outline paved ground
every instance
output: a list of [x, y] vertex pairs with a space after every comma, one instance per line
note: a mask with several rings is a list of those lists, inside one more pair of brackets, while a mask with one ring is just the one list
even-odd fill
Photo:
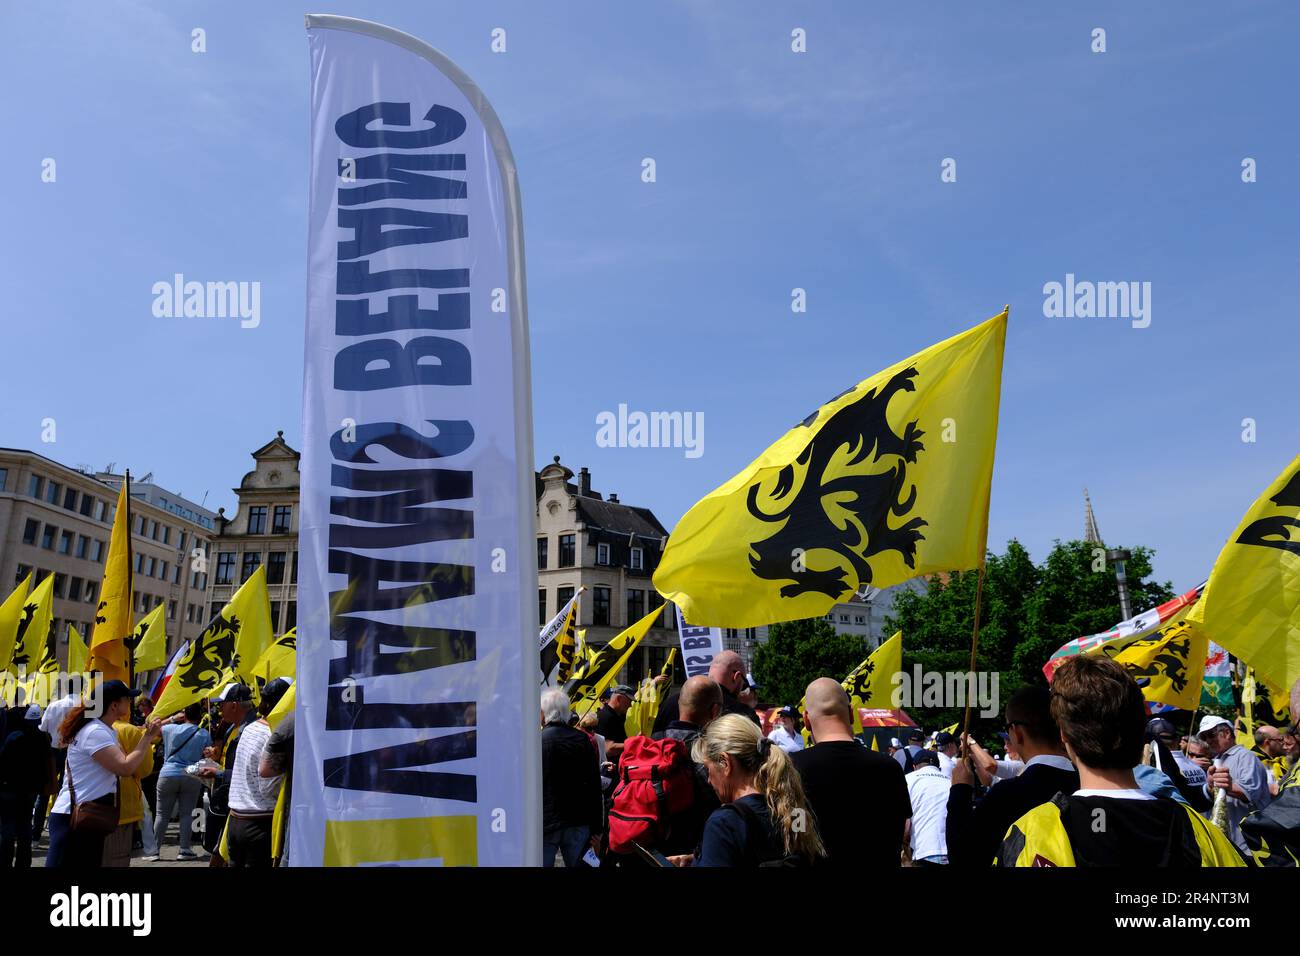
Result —
[[[137, 849], [133, 851], [130, 866], [135, 867], [209, 867], [209, 856], [198, 843], [196, 837], [191, 849], [200, 857], [196, 860], [177, 860], [179, 845], [179, 825], [173, 822], [169, 827], [161, 853], [162, 860], [154, 862], [145, 862], [143, 850]], [[40, 841], [33, 848], [33, 867], [43, 867], [48, 846], [48, 830], [42, 834]]]

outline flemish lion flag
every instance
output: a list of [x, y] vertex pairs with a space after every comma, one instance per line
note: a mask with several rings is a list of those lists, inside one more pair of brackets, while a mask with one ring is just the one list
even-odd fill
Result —
[[[1145, 700], [1169, 705], [1191, 711], [1196, 709], [1200, 702], [1208, 645], [1208, 641], [1195, 625], [1184, 620], [1163, 627], [1153, 635], [1133, 641], [1113, 655], [1114, 660], [1124, 666], [1142, 690]], [[1107, 653], [1104, 645], [1100, 652]]]
[[0, 671], [8, 670], [20, 622], [23, 616], [23, 610], [28, 594], [32, 576], [30, 572], [0, 606]]
[[574, 677], [564, 688], [569, 697], [574, 711], [579, 717], [583, 716], [598, 704], [601, 693], [610, 684], [662, 612], [662, 608], [656, 608], [612, 639], [604, 646], [591, 650], [591, 656], [581, 674]]
[[54, 575], [50, 572], [33, 590], [22, 605], [13, 646], [6, 669], [17, 675], [22, 668], [28, 676], [35, 674], [47, 648], [47, 643], [52, 625], [53, 607], [53, 585]]
[[88, 670], [101, 672], [105, 679], [128, 679], [128, 656], [127, 641], [133, 631], [132, 571], [130, 553], [130, 522], [128, 480], [121, 483], [110, 541], [89, 648]]
[[544, 685], [562, 687], [574, 674], [577, 645], [575, 633], [579, 611], [579, 599], [584, 588], [579, 590], [539, 633], [540, 664]]
[[160, 604], [141, 619], [126, 642], [134, 657], [135, 671], [138, 674], [162, 668], [167, 662], [165, 624], [165, 606]]
[[88, 648], [79, 631], [73, 626], [69, 624], [68, 672], [74, 674], [84, 672], [88, 655]]
[[860, 709], [865, 708], [893, 708], [894, 675], [902, 670], [901, 630], [887, 640], [845, 678], [842, 684], [849, 695], [853, 721], [853, 732], [857, 734], [862, 732]]
[[252, 669], [272, 639], [269, 602], [266, 584], [265, 566], [261, 566], [239, 589], [199, 636], [190, 644], [167, 683], [156, 708], [159, 717], [166, 717], [207, 696], [214, 696], [225, 684], [236, 681], [249, 685], [253, 683]]
[[1296, 457], [1257, 499], [1219, 553], [1203, 596], [1188, 618], [1201, 626], [1208, 637], [1250, 665], [1260, 676], [1274, 686], [1288, 691], [1300, 677], [1300, 456]]
[[260, 701], [262, 689], [275, 678], [293, 679], [296, 675], [296, 627], [277, 638], [262, 654], [252, 669], [253, 684], [252, 688], [255, 698]]
[[688, 621], [703, 626], [747, 627], [820, 616], [867, 584], [881, 589], [920, 575], [983, 566], [1007, 316], [1007, 311], [898, 363], [836, 396], [781, 437], [740, 473], [698, 502], [676, 525], [653, 581], [660, 594], [679, 605]]

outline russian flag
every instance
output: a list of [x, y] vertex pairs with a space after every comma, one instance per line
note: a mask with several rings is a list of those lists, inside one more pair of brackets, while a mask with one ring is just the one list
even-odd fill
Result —
[[152, 701], [157, 704], [168, 682], [174, 673], [180, 660], [189, 649], [191, 642], [186, 642], [177, 648], [163, 671], [155, 682], [149, 694]]

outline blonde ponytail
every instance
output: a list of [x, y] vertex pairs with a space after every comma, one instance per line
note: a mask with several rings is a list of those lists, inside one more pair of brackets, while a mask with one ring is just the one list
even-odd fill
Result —
[[694, 761], [717, 763], [724, 752], [746, 770], [754, 773], [754, 786], [763, 796], [770, 812], [773, 825], [781, 835], [786, 854], [800, 856], [809, 862], [826, 854], [806, 799], [800, 778], [787, 754], [763, 735], [758, 727], [746, 717], [729, 713], [710, 723], [694, 744], [692, 754]]

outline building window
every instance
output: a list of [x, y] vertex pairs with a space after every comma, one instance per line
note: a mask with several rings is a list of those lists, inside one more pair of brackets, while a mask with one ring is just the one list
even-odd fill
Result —
[[160, 573], [158, 574], [158, 578], [166, 583], [168, 576], [169, 561], [162, 561], [160, 567]]
[[628, 589], [627, 594], [627, 622], [629, 626], [642, 618], [646, 615], [645, 591], [640, 589]]
[[233, 581], [236, 554], [234, 552], [223, 551], [218, 553], [215, 582], [219, 585], [230, 585]]
[[55, 538], [58, 529], [51, 525], [45, 524], [41, 542], [41, 548], [48, 550], [53, 550], [54, 546]]
[[597, 543], [597, 550], [596, 561], [597, 565], [606, 566], [610, 564], [610, 546], [606, 543]]
[[263, 534], [266, 532], [267, 506], [255, 506], [250, 508], [248, 522], [248, 534]]
[[279, 634], [279, 625], [281, 602], [273, 600], [270, 604], [270, 622], [273, 634]]
[[94, 518], [97, 521], [103, 521], [104, 519], [107, 506], [105, 502], [100, 500], [96, 500]]
[[176, 620], [177, 606], [178, 602], [175, 600], [171, 600], [168, 604], [167, 618], [170, 620]]
[[[664, 607], [665, 603], [662, 597], [656, 591], [652, 590], [649, 593], [649, 609], [659, 609]], [[666, 627], [675, 627], [675, 622], [669, 620], [665, 620], [666, 615], [656, 619], [659, 624]]]
[[574, 566], [576, 557], [575, 540], [575, 535], [571, 534], [559, 535], [559, 560], [558, 567], [565, 568]]
[[29, 477], [28, 496], [37, 499], [41, 497], [42, 488], [44, 481], [43, 477], [34, 474]]
[[224, 605], [219, 601], [215, 601], [211, 603], [209, 621], [214, 620], [220, 613]]
[[62, 486], [58, 483], [51, 481], [47, 485], [46, 501], [51, 504], [57, 505]]
[[569, 601], [573, 598], [575, 591], [575, 587], [559, 587], [556, 591], [557, 596], [556, 601], [557, 610], [566, 606]]
[[840, 622], [847, 624], [849, 621], [849, 616], [846, 614], [840, 614]]
[[69, 577], [67, 599], [75, 601], [80, 600], [82, 595], [83, 579], [76, 576]]
[[66, 575], [62, 573], [54, 573], [53, 592], [55, 597], [64, 598], [65, 588]]
[[285, 633], [296, 628], [296, 601], [289, 601], [287, 605], [285, 623]]
[[546, 589], [542, 588], [538, 592], [539, 627], [544, 627], [548, 620], [547, 615], [547, 594]]
[[149, 537], [153, 540], [158, 540], [159, 524], [156, 520], [150, 520], [150, 526]]
[[184, 552], [186, 548], [187, 536], [187, 532], [182, 530], [179, 535], [178, 542], [178, 551]]
[[173, 568], [172, 581], [173, 584], [179, 584], [183, 567], [179, 561]]
[[262, 561], [262, 555], [260, 551], [246, 551], [243, 555], [241, 573], [241, 583], [247, 581], [260, 566]]
[[80, 514], [85, 517], [90, 517], [94, 508], [96, 501], [90, 494], [83, 494], [79, 511]]
[[31, 572], [31, 566], [19, 564], [16, 569], [14, 584], [16, 586], [22, 583], [23, 579]]
[[854, 623], [858, 625], [865, 625], [866, 621], [865, 615], [855, 615], [854, 619]]
[[548, 568], [548, 551], [549, 539], [545, 537], [537, 538], [537, 566], [539, 570]]
[[71, 554], [75, 536], [73, 531], [65, 530], [61, 534], [58, 549], [58, 553], [67, 555]]
[[82, 535], [78, 537], [76, 553], [76, 557], [80, 559], [86, 559], [88, 554], [90, 539], [86, 536]]
[[286, 534], [290, 532], [291, 522], [291, 506], [285, 505], [278, 505], [274, 507], [272, 533], [277, 534]]
[[83, 597], [86, 603], [95, 603], [99, 586], [98, 582], [87, 580]]
[[610, 588], [597, 586], [593, 590], [593, 626], [608, 626], [610, 622]]
[[102, 563], [104, 549], [105, 545], [103, 541], [95, 538], [92, 548], [92, 560], [97, 563]]
[[23, 539], [23, 543], [29, 545], [34, 545], [40, 530], [40, 521], [33, 519], [27, 519], [24, 529]]
[[644, 549], [640, 547], [632, 547], [630, 553], [630, 566], [632, 570], [639, 571], [644, 569]]
[[162, 526], [162, 540], [163, 544], [170, 544], [170, 534], [171, 530], [169, 526]]
[[77, 499], [78, 493], [76, 489], [70, 487], [66, 489], [63, 501], [63, 506], [65, 510], [74, 511], [76, 510]]
[[268, 584], [282, 584], [285, 576], [287, 553], [282, 551], [273, 551], [268, 555], [267, 578]]
[[4, 491], [7, 484], [7, 478], [8, 470], [4, 468], [0, 468], [0, 492]]

